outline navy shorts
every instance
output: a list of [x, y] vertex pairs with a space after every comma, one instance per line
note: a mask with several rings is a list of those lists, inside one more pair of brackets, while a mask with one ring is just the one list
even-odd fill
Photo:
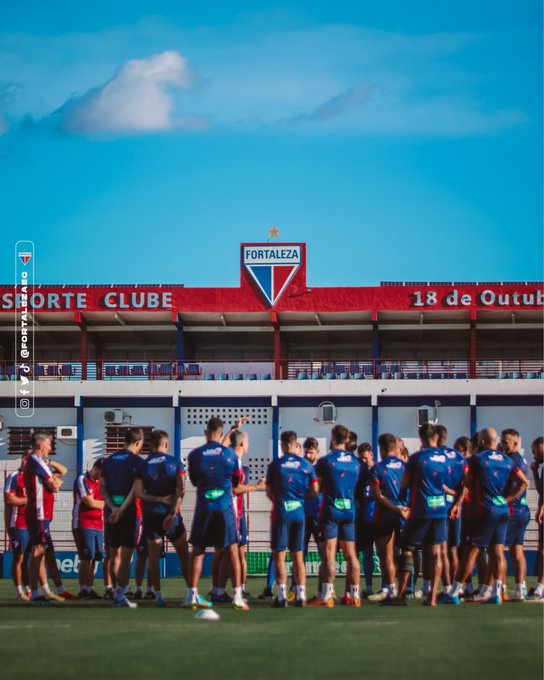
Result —
[[447, 519], [447, 542], [449, 547], [458, 547], [461, 542], [461, 532], [462, 526], [461, 518], [455, 519]]
[[471, 516], [466, 517], [463, 515], [461, 519], [461, 546], [472, 546], [473, 526], [474, 521]]
[[486, 511], [482, 516], [474, 518], [473, 523], [473, 532], [472, 545], [482, 548], [486, 548], [491, 545], [506, 545], [506, 535], [509, 516], [507, 507], [503, 512]]
[[220, 548], [224, 548], [238, 543], [236, 520], [233, 507], [230, 504], [228, 507], [215, 509], [216, 508], [203, 508], [197, 509], [194, 516], [191, 530], [190, 543], [194, 546], [201, 548], [211, 547]]
[[336, 538], [348, 542], [355, 542], [355, 526], [354, 519], [348, 519], [344, 520], [338, 519], [328, 518], [326, 519], [321, 519], [320, 524], [324, 540], [334, 539]]
[[247, 520], [246, 513], [244, 512], [239, 519], [238, 524], [238, 544], [240, 547], [247, 546], [249, 542], [249, 537], [248, 533]]
[[50, 524], [51, 520], [32, 520], [27, 521], [29, 537], [29, 546], [44, 545], [47, 552], [54, 552], [54, 548], [50, 532]]
[[523, 545], [525, 537], [526, 530], [531, 518], [529, 510], [527, 508], [527, 512], [517, 516], [510, 516], [507, 524], [506, 541], [505, 545], [509, 547], [516, 545]]
[[103, 551], [104, 535], [103, 531], [84, 528], [79, 528], [73, 529], [73, 534], [80, 560], [90, 560], [101, 561], [103, 558]]
[[288, 549], [292, 552], [297, 552], [304, 551], [305, 543], [305, 517], [298, 519], [275, 518], [271, 526], [271, 549], [277, 551], [284, 551]]
[[112, 548], [117, 548], [121, 547], [128, 548], [133, 548], [137, 546], [139, 525], [138, 519], [134, 516], [123, 516], [119, 521], [114, 524], [106, 522], [106, 532], [107, 536], [106, 541], [107, 545]]
[[174, 525], [167, 532], [163, 528], [163, 524], [165, 519], [165, 515], [157, 514], [151, 514], [143, 516], [143, 528], [142, 535], [144, 541], [150, 540], [154, 541], [160, 539], [168, 538], [172, 542], [176, 541], [186, 532], [182, 517], [178, 514], [175, 515]]
[[14, 527], [9, 529], [10, 544], [13, 554], [17, 556], [22, 555], [26, 552], [29, 546], [29, 533], [28, 529], [23, 529]]
[[361, 552], [370, 547], [372, 547], [375, 539], [375, 527], [374, 523], [359, 521], [356, 518], [355, 529], [355, 535], [356, 551]]
[[395, 533], [395, 542], [398, 542], [402, 528], [402, 523], [399, 516], [399, 521], [395, 522], [376, 522], [372, 524], [372, 529], [374, 540], [376, 541], [384, 539], [388, 542]]
[[316, 544], [319, 545], [324, 540], [319, 521], [317, 517], [311, 517], [305, 516], [305, 531], [304, 550], [307, 554], [310, 540], [313, 538]]
[[445, 542], [447, 538], [447, 522], [446, 518], [441, 519], [431, 518], [418, 518], [410, 517], [406, 522], [401, 533], [400, 542], [401, 547], [405, 550], [412, 550], [417, 547], [424, 545], [439, 545]]

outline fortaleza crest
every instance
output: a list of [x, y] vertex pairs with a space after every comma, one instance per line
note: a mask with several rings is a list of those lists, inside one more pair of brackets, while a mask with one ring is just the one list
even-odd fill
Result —
[[242, 264], [255, 282], [272, 308], [286, 289], [298, 270], [302, 261], [300, 244], [264, 244], [242, 245]]
[[32, 256], [32, 252], [18, 252], [19, 259], [20, 259], [23, 265], [26, 265], [30, 260]]

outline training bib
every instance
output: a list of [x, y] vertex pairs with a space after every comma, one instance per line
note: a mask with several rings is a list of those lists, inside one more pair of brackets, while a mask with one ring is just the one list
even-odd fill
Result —
[[446, 494], [446, 501], [449, 503], [453, 503], [455, 499], [455, 497], [454, 496], [450, 494]]
[[497, 496], [492, 498], [494, 506], [502, 507], [507, 505], [505, 498], [502, 496]]
[[204, 492], [204, 496], [206, 500], [216, 500], [220, 498], [225, 494], [225, 490], [221, 489], [211, 489]]
[[118, 507], [122, 506], [122, 505], [126, 498], [126, 496], [122, 495], [115, 495], [111, 497], [114, 504]]
[[350, 499], [339, 498], [334, 500], [334, 504], [337, 509], [342, 510], [351, 510], [352, 506], [352, 503]]
[[440, 508], [445, 507], [445, 497], [442, 495], [438, 496], [431, 496], [427, 498], [427, 504], [429, 508]]
[[286, 500], [288, 501], [284, 501], [283, 505], [286, 512], [292, 512], [302, 507], [302, 502], [297, 500]]

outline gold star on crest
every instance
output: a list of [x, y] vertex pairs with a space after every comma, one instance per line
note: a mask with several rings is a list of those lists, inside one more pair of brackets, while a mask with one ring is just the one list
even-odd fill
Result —
[[274, 226], [276, 225], [272, 225], [272, 228], [267, 230], [269, 235], [269, 239], [274, 238], [279, 238], [279, 232], [282, 231]]

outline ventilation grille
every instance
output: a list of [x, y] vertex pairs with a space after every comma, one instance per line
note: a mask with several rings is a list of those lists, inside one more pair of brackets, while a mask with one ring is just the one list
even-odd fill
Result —
[[245, 416], [249, 419], [244, 423], [244, 427], [248, 425], [256, 426], [269, 424], [270, 414], [270, 408], [265, 407], [259, 408], [228, 407], [220, 408], [195, 408], [186, 409], [186, 424], [206, 427], [210, 418], [215, 417], [219, 417], [224, 423], [227, 429], [239, 418]]
[[56, 452], [56, 427], [50, 427], [28, 426], [26, 427], [8, 427], [8, 455], [20, 456], [30, 448], [30, 439], [33, 432], [43, 430], [52, 433], [52, 448], [49, 455], [54, 455]]
[[153, 426], [148, 426], [126, 425], [122, 426], [110, 425], [105, 428], [105, 454], [109, 455], [125, 448], [125, 441], [124, 441], [126, 430], [129, 428], [141, 428], [144, 432], [144, 440], [143, 453], [148, 454], [150, 450], [149, 442], [151, 433], [154, 428]]

